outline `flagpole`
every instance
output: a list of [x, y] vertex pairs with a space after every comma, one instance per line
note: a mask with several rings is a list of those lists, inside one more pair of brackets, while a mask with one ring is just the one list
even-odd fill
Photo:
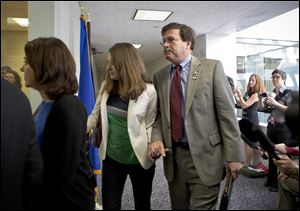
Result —
[[90, 19], [90, 11], [88, 11], [87, 16], [87, 29], [88, 39], [88, 43], [90, 51], [91, 53], [91, 34]]
[[[87, 23], [86, 21], [87, 26], [87, 30], [88, 44], [89, 48], [90, 62], [91, 74], [93, 87], [95, 92], [94, 79], [94, 70], [92, 55], [91, 38], [91, 28], [90, 19], [91, 21], [90, 16], [90, 11], [88, 11], [87, 16]], [[97, 93], [94, 93], [94, 96], [97, 96]]]

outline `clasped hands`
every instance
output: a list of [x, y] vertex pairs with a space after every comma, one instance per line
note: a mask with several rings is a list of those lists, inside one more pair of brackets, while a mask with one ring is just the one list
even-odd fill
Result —
[[171, 150], [169, 149], [164, 147], [164, 145], [162, 141], [160, 140], [156, 140], [154, 141], [150, 144], [149, 145], [148, 154], [151, 160], [154, 161], [160, 158], [161, 154], [164, 158], [166, 156], [166, 152], [168, 152]]

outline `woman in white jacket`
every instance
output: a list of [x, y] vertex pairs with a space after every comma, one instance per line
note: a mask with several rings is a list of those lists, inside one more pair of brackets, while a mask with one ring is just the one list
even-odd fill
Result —
[[102, 84], [92, 113], [88, 119], [88, 130], [96, 127], [98, 121], [101, 121], [102, 129], [102, 140], [100, 148], [100, 156], [103, 161], [102, 168], [102, 195], [103, 209], [110, 209], [121, 210], [121, 200], [125, 182], [128, 174], [132, 182], [135, 205], [135, 209], [151, 209], [150, 201], [152, 189], [152, 183], [155, 171], [155, 164], [150, 159], [147, 153], [153, 123], [156, 117], [157, 107], [157, 93], [147, 76], [144, 64], [137, 51], [130, 43], [118, 43], [109, 49], [106, 79]]

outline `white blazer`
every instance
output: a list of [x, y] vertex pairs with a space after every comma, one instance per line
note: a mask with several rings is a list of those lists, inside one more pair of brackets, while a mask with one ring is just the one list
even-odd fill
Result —
[[[148, 155], [148, 145], [151, 139], [152, 126], [155, 120], [157, 112], [157, 93], [153, 84], [147, 84], [145, 89], [143, 93], [139, 96], [137, 100], [129, 100], [129, 104], [127, 114], [128, 128], [128, 132], [130, 139], [131, 144], [137, 158], [141, 165], [144, 169], [148, 169], [154, 163], [150, 159]], [[95, 105], [91, 114], [89, 115], [87, 123], [87, 132], [91, 129], [96, 127], [98, 120], [99, 116], [99, 112], [101, 111], [102, 135], [102, 139], [100, 147], [100, 157], [103, 161], [106, 156], [107, 141], [109, 128], [108, 122], [107, 107], [107, 101], [110, 95], [105, 91], [102, 96], [100, 91], [104, 88], [105, 80], [101, 85], [101, 86]]]

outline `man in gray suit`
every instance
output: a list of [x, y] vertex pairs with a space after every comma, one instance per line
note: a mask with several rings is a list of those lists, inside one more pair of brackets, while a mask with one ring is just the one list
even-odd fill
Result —
[[[164, 158], [164, 172], [168, 182], [172, 209], [214, 209], [220, 189], [220, 183], [224, 178], [225, 173], [236, 178], [241, 167], [244, 157], [238, 124], [235, 114], [232, 93], [221, 63], [215, 60], [201, 59], [192, 56], [192, 51], [194, 47], [194, 38], [195, 34], [192, 28], [183, 24], [171, 23], [162, 28], [162, 34], [165, 59], [169, 60], [172, 64], [154, 75], [154, 82], [159, 98], [159, 112], [152, 133], [151, 143], [149, 147], [149, 154], [153, 160], [158, 159], [161, 154]], [[174, 85], [178, 79], [180, 85]]]

